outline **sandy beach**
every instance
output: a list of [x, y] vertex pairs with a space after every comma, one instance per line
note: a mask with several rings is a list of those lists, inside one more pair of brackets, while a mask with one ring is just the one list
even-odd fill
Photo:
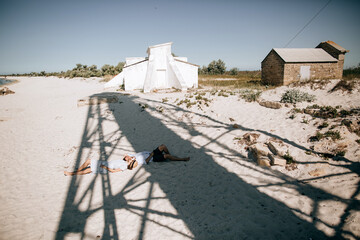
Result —
[[[256, 102], [247, 102], [236, 93], [224, 96], [212, 95], [210, 90], [202, 89], [185, 92], [167, 91], [145, 94], [138, 91], [128, 92], [104, 89], [103, 84], [95, 79], [68, 79], [52, 77], [17, 77], [18, 82], [7, 87], [16, 93], [0, 97], [0, 168], [0, 239], [317, 239], [360, 239], [360, 188], [359, 184], [360, 162], [360, 143], [356, 142], [360, 138], [338, 119], [326, 119], [328, 126], [323, 132], [331, 129], [341, 132], [341, 139], [335, 143], [330, 138], [318, 143], [308, 141], [325, 121], [302, 112], [292, 113], [293, 108], [302, 109], [314, 104], [336, 107], [350, 111], [360, 107], [359, 83], [351, 93], [340, 90], [330, 91], [340, 80], [334, 80], [321, 87], [299, 86], [301, 90], [315, 95], [317, 99], [313, 103], [284, 104], [278, 109], [267, 108]], [[119, 173], [97, 174], [69, 177], [63, 175], [64, 170], [73, 171], [88, 159], [112, 160], [122, 158], [124, 154], [152, 150], [160, 144], [166, 144], [173, 155], [191, 157], [190, 162], [173, 162], [153, 163]], [[279, 143], [294, 159], [295, 163], [290, 166], [259, 166], [249, 149], [257, 144], [266, 147], [270, 141]], [[289, 88], [283, 86], [263, 92], [261, 98], [265, 101], [279, 102], [282, 94]], [[319, 143], [342, 146], [342, 153], [335, 157], [325, 157], [318, 152], [325, 147]], [[194, 99], [197, 91], [210, 100], [208, 104], [187, 106], [178, 102], [187, 98]], [[86, 104], [89, 99], [97, 99], [115, 97], [117, 102], [97, 104]], [[256, 144], [250, 144], [243, 141], [246, 133], [257, 134]], [[360, 116], [355, 113], [351, 118], [355, 125], [359, 124]], [[84, 104], [78, 104], [80, 99], [86, 99]]]

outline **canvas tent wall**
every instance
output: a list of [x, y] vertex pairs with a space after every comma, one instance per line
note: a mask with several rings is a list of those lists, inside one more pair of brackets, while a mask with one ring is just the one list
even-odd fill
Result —
[[192, 64], [187, 62], [187, 58], [183, 57], [173, 57], [171, 50], [171, 42], [148, 47], [147, 51], [148, 57], [146, 58], [127, 58], [123, 71], [112, 80], [105, 85], [105, 87], [110, 87], [123, 82], [126, 90], [143, 89], [144, 92], [149, 92], [155, 89], [171, 88], [175, 88], [183, 90], [194, 87], [198, 88], [198, 65]]

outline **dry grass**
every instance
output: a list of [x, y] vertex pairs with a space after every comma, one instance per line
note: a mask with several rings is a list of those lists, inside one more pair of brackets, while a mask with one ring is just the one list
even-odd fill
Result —
[[199, 86], [202, 87], [225, 88], [238, 89], [246, 88], [263, 90], [267, 87], [261, 84], [261, 76], [260, 71], [244, 71], [246, 72], [241, 72], [237, 75], [199, 75]]
[[112, 75], [106, 75], [102, 78], [103, 79], [99, 81], [102, 82], [108, 82], [113, 78], [115, 77]]

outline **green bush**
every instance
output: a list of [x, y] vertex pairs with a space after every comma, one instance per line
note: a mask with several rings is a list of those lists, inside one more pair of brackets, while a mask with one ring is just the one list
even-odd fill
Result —
[[199, 68], [198, 73], [207, 75], [205, 74], [213, 75], [220, 74], [224, 74], [226, 70], [225, 63], [225, 62], [220, 59], [216, 61], [215, 60], [209, 63], [207, 67], [205, 66], [204, 66], [201, 68]]
[[282, 95], [281, 102], [286, 103], [295, 103], [307, 101], [308, 102], [312, 102], [316, 99], [314, 95], [299, 91], [300, 90], [294, 89], [290, 89], [292, 90], [288, 90]]

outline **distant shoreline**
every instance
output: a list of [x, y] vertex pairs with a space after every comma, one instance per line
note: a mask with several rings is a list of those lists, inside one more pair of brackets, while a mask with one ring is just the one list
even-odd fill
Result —
[[0, 77], [0, 86], [4, 86], [13, 84], [18, 82], [18, 80], [13, 79], [9, 79], [2, 77]]

